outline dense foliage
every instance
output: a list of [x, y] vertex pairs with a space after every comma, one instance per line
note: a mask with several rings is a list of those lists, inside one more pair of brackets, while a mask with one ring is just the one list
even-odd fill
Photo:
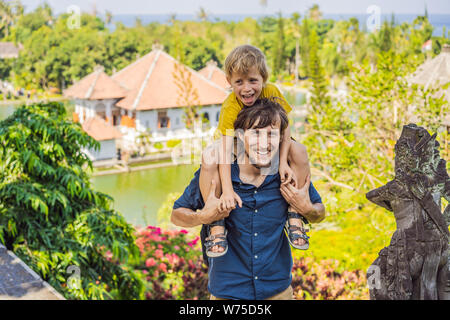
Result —
[[404, 125], [413, 122], [428, 129], [431, 134], [436, 133], [440, 146], [441, 157], [445, 159], [449, 168], [450, 153], [448, 147], [450, 135], [443, 123], [445, 116], [450, 113], [450, 106], [445, 95], [444, 86], [436, 88], [427, 88], [409, 83], [408, 78], [421, 62], [420, 57], [397, 54], [390, 50], [378, 54], [375, 65], [367, 62], [349, 68], [350, 72], [347, 82], [348, 93], [345, 97], [333, 96], [329, 90], [329, 83], [323, 75], [322, 62], [311, 54], [310, 67], [312, 75], [311, 98], [308, 104], [308, 114], [304, 132], [295, 132], [294, 135], [307, 146], [313, 176], [318, 179], [315, 183], [326, 205], [327, 219], [313, 232], [311, 250], [305, 254], [318, 260], [330, 258], [337, 259], [344, 268], [354, 268], [366, 270], [375, 259], [379, 250], [388, 245], [391, 236], [395, 228], [395, 221], [392, 213], [369, 202], [365, 196], [367, 192], [383, 185], [394, 178], [394, 146]]
[[[209, 294], [207, 290], [208, 275], [206, 266], [203, 262], [198, 235], [193, 237], [185, 230], [162, 230], [157, 227], [150, 226], [144, 229], [138, 229], [136, 242], [141, 252], [141, 257], [139, 261], [131, 266], [143, 273], [146, 279], [146, 299], [189, 299], [200, 300], [209, 299]], [[292, 283], [295, 299], [325, 299], [329, 300], [340, 299], [368, 299], [368, 290], [366, 284], [365, 271], [360, 270], [348, 271], [340, 271], [339, 261], [333, 260], [317, 260], [309, 258], [294, 259]]]
[[199, 246], [199, 238], [197, 235], [193, 240], [187, 237], [188, 231], [184, 230], [162, 230], [158, 227], [149, 226], [145, 229], [137, 229], [137, 238], [136, 243], [140, 251], [140, 260], [131, 266], [144, 274], [146, 281], [146, 299], [203, 299], [208, 298], [207, 287], [207, 268], [203, 263]]
[[132, 299], [141, 297], [143, 287], [139, 277], [134, 273], [107, 259], [104, 253], [110, 251], [115, 260], [123, 262], [139, 253], [133, 235], [134, 230], [119, 213], [112, 210], [111, 197], [91, 189], [88, 175], [85, 170], [92, 164], [80, 148], [95, 147], [99, 144], [81, 130], [80, 125], [65, 120], [65, 107], [57, 102], [20, 107], [9, 117], [0, 123], [0, 241], [12, 250], [43, 278], [68, 298], [85, 299], [123, 298]]
[[[424, 60], [440, 53], [443, 43], [449, 43], [446, 30], [441, 37], [436, 37], [426, 15], [417, 17], [412, 23], [395, 24], [395, 16], [374, 32], [363, 31], [356, 17], [342, 22], [323, 19], [319, 7], [314, 5], [303, 17], [297, 13], [287, 18], [279, 14], [258, 19], [248, 18], [239, 22], [209, 21], [204, 10], [200, 21], [179, 21], [174, 14], [168, 22], [143, 25], [138, 19], [132, 28], [116, 23], [113, 31], [108, 28], [108, 20], [82, 13], [79, 28], [69, 28], [71, 15], [55, 16], [46, 4], [25, 15], [19, 5], [0, 2], [0, 10], [5, 14], [0, 23], [0, 40], [24, 44], [19, 58], [0, 65], [0, 78], [5, 78], [26, 89], [64, 88], [93, 71], [96, 64], [102, 64], [108, 74], [121, 69], [139, 57], [148, 53], [154, 43], [162, 44], [167, 52], [194, 69], [201, 69], [210, 58], [222, 66], [226, 56], [237, 44], [250, 43], [261, 48], [267, 56], [272, 80], [292, 81], [292, 76], [309, 79], [301, 82], [309, 91], [307, 122], [292, 135], [307, 146], [314, 183], [326, 206], [327, 218], [312, 229], [310, 249], [306, 252], [294, 251], [294, 294], [298, 299], [367, 299], [364, 274], [381, 249], [388, 244], [396, 225], [392, 214], [368, 202], [365, 193], [386, 183], [394, 174], [394, 145], [404, 124], [414, 122], [438, 134], [442, 155], [450, 169], [449, 133], [441, 125], [444, 116], [450, 113], [449, 104], [438, 90], [411, 85], [407, 78]], [[79, 125], [68, 122], [62, 106], [57, 103], [19, 108], [15, 114], [0, 124], [0, 241], [12, 249], [30, 266], [68, 298], [207, 299], [207, 276], [196, 239], [189, 239], [185, 231], [165, 231], [152, 227], [135, 232], [111, 206], [111, 198], [91, 189], [86, 170], [90, 164], [79, 148], [95, 147], [96, 143], [81, 131]], [[158, 214], [160, 226], [167, 222], [176, 195], [170, 195]], [[81, 285], [68, 287], [68, 269], [71, 265], [80, 267]], [[422, 51], [422, 44], [429, 39], [433, 40], [432, 52]], [[347, 86], [348, 94], [343, 97], [336, 94], [338, 85]], [[177, 85], [183, 90], [183, 75], [180, 69]]]
[[[0, 71], [18, 86], [28, 89], [47, 89], [51, 87], [64, 88], [90, 73], [97, 64], [103, 65], [108, 75], [123, 68], [140, 56], [147, 54], [155, 43], [161, 44], [168, 53], [196, 70], [203, 68], [208, 60], [215, 60], [220, 68], [228, 53], [237, 45], [249, 43], [261, 48], [266, 55], [271, 72], [271, 81], [298, 76], [303, 78], [311, 76], [310, 55], [316, 54], [323, 63], [324, 75], [329, 78], [349, 76], [351, 66], [367, 61], [375, 63], [379, 53], [392, 50], [396, 53], [424, 58], [427, 54], [422, 51], [422, 44], [429, 39], [434, 40], [431, 55], [439, 54], [443, 43], [449, 43], [447, 31], [443, 29], [443, 37], [432, 36], [433, 30], [426, 14], [418, 17], [411, 23], [396, 24], [394, 15], [391, 21], [385, 21], [376, 32], [366, 32], [356, 18], [337, 21], [323, 18], [318, 6], [311, 7], [303, 16], [297, 12], [289, 16], [283, 16], [279, 13], [265, 16], [257, 20], [249, 17], [239, 22], [211, 21], [204, 10], [198, 21], [179, 21], [174, 14], [164, 23], [155, 22], [145, 25], [137, 18], [133, 27], [127, 27], [118, 21], [112, 25], [110, 12], [102, 16], [94, 14], [82, 13], [79, 17], [74, 14], [55, 15], [46, 3], [25, 14], [19, 0], [9, 4], [3, 2], [1, 10], [4, 17], [0, 22], [0, 41], [11, 41], [24, 46], [18, 59], [4, 71]], [[318, 38], [316, 53], [311, 52], [310, 37], [315, 34]], [[79, 25], [73, 23], [78, 19]]]

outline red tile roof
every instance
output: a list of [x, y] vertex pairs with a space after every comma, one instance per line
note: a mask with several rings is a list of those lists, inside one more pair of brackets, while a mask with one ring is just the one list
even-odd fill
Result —
[[[129, 90], [127, 96], [115, 105], [130, 110], [147, 110], [180, 107], [185, 107], [190, 102], [196, 105], [200, 105], [222, 104], [227, 95], [226, 90], [222, 87], [193, 70], [185, 66], [163, 51], [156, 48], [149, 53], [123, 69], [112, 76], [112, 79], [116, 81]], [[179, 81], [181, 76], [185, 79], [190, 79], [191, 84], [187, 81]]]
[[230, 86], [227, 80], [226, 81], [226, 76], [225, 72], [221, 69], [217, 67], [217, 63], [215, 61], [211, 61], [207, 63], [207, 66], [200, 70], [198, 72], [202, 75], [207, 79], [215, 83], [221, 87], [228, 90]]
[[85, 77], [64, 91], [64, 96], [75, 98], [92, 100], [121, 98], [126, 96], [127, 90], [111, 78], [104, 72], [102, 67], [94, 69], [96, 70]]
[[121, 132], [116, 128], [109, 124], [104, 120], [98, 117], [92, 117], [85, 120], [82, 125], [83, 130], [89, 135], [98, 141], [116, 139], [121, 138], [122, 136]]

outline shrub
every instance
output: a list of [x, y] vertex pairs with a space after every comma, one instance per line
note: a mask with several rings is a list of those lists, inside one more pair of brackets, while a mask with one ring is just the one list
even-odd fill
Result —
[[[67, 120], [64, 106], [60, 102], [19, 107], [10, 117], [0, 123], [0, 241], [13, 251], [29, 266], [67, 298], [74, 299], [87, 299], [120, 298], [133, 299], [143, 297], [144, 287], [139, 275], [122, 264], [115, 263], [104, 255], [108, 251], [115, 261], [123, 262], [139, 253], [135, 243], [134, 230], [121, 215], [112, 209], [111, 197], [91, 189], [89, 178], [84, 169], [93, 165], [80, 148], [98, 148], [98, 142], [83, 132], [80, 125]], [[79, 268], [80, 282], [72, 285], [68, 284], [68, 268]]]
[[369, 295], [365, 273], [361, 270], [337, 272], [340, 263], [336, 260], [322, 260], [318, 262], [310, 258], [303, 258], [294, 260], [292, 286], [294, 290], [294, 298], [301, 300], [305, 299], [334, 300], [352, 300], [369, 299]]
[[[199, 236], [189, 237], [187, 230], [176, 230], [164, 231], [156, 227], [150, 226], [145, 229], [138, 229], [136, 243], [141, 253], [140, 260], [131, 267], [143, 273], [147, 282], [145, 295], [147, 299], [209, 299], [209, 294], [207, 290], [207, 268], [202, 259]], [[294, 259], [292, 283], [295, 299], [369, 299], [366, 283], [365, 273], [360, 270], [339, 272], [339, 263], [335, 260], [326, 260], [316, 261], [311, 258]]]
[[185, 230], [175, 230], [163, 231], [159, 228], [150, 226], [145, 229], [138, 229], [136, 243], [139, 248], [141, 254], [138, 262], [131, 266], [141, 272], [145, 277], [147, 281], [147, 287], [145, 295], [147, 299], [205, 299], [210, 298], [206, 289], [207, 283], [207, 267], [203, 263], [201, 255], [200, 241], [198, 236], [190, 240], [185, 236], [189, 233]]
[[172, 148], [176, 146], [182, 142], [180, 139], [171, 139], [173, 140], [168, 140], [167, 142], [167, 146], [168, 148]]

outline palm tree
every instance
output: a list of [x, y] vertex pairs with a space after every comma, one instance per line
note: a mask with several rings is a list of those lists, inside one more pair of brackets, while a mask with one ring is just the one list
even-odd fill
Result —
[[317, 22], [318, 21], [322, 19], [322, 12], [320, 10], [319, 5], [315, 4], [309, 9], [309, 18], [312, 20]]
[[275, 40], [273, 48], [273, 73], [278, 74], [282, 72], [283, 67], [285, 60], [286, 55], [285, 51], [286, 47], [285, 39], [284, 22], [281, 11], [278, 14], [276, 32]]
[[306, 77], [309, 76], [309, 50], [310, 52], [309, 46], [310, 28], [308, 20], [308, 18], [304, 16], [301, 28], [300, 49], [300, 53], [301, 59], [302, 69]]
[[291, 19], [293, 23], [293, 27], [292, 31], [294, 36], [296, 40], [295, 55], [295, 67], [294, 72], [295, 82], [299, 81], [298, 80], [298, 76], [299, 76], [298, 72], [300, 61], [300, 20], [301, 16], [298, 12], [294, 12], [291, 16]]
[[113, 18], [112, 12], [111, 12], [107, 10], [105, 12], [105, 22], [106, 24], [110, 24], [112, 22], [112, 18]]
[[4, 1], [0, 1], [0, 30], [5, 28], [5, 37], [8, 37], [10, 28], [19, 17], [23, 14], [24, 8], [20, 2], [21, 1], [12, 1], [8, 2]]
[[197, 16], [202, 22], [203, 20], [203, 22], [208, 20], [210, 14], [202, 7], [200, 7], [199, 10], [198, 14], [197, 12]]
[[171, 25], [174, 25], [177, 20], [177, 14], [175, 13], [171, 13], [169, 17], [169, 20], [168, 20]]

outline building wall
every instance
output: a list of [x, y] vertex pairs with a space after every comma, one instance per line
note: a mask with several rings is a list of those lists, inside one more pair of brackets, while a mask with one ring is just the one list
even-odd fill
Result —
[[136, 114], [136, 129], [140, 131], [145, 130], [149, 127], [151, 131], [154, 131], [157, 127], [157, 111], [155, 110], [145, 110], [143, 111], [137, 111]]
[[[184, 128], [185, 126], [183, 119], [184, 112], [183, 108], [171, 108], [167, 109], [155, 110], [150, 110], [138, 111], [136, 115], [136, 126], [137, 130], [143, 130], [149, 127], [152, 132], [158, 131], [158, 111], [166, 111], [167, 115], [170, 119], [170, 129], [175, 130]], [[208, 113], [208, 115], [211, 126], [217, 126], [218, 122], [218, 116], [220, 112], [220, 106], [214, 105], [199, 108], [198, 112], [201, 117], [204, 113]]]
[[116, 158], [117, 154], [116, 147], [116, 142], [113, 138], [112, 140], [107, 140], [99, 141], [100, 145], [100, 149], [97, 151], [92, 149], [86, 150], [85, 151], [86, 154], [94, 161], [99, 160], [103, 160]]
[[204, 107], [200, 109], [199, 110], [199, 114], [202, 116], [204, 113], [208, 113], [208, 115], [211, 127], [212, 126], [217, 126], [218, 124], [218, 120], [220, 112], [221, 106], [214, 105], [212, 106]]
[[167, 111], [167, 115], [170, 119], [170, 128], [174, 130], [179, 129], [181, 129], [185, 127], [185, 124], [183, 120], [184, 110], [181, 108], [176, 108], [172, 109], [168, 109]]
[[[87, 118], [93, 117], [100, 114], [107, 117], [111, 125], [112, 123], [112, 114], [114, 110], [119, 109], [113, 105], [120, 99], [110, 99], [96, 100], [74, 99], [75, 106], [75, 110], [82, 124]], [[120, 116], [118, 120], [120, 124]]]

